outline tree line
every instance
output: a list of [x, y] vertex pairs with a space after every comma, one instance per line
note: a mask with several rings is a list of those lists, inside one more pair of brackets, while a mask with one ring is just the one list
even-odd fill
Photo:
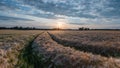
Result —
[[88, 30], [120, 30], [120, 29], [92, 29], [85, 27], [80, 27], [77, 29], [63, 29], [53, 28], [49, 29], [49, 28], [44, 29], [46, 28], [42, 28], [30, 27], [24, 27], [20, 26], [16, 26], [14, 27], [0, 27], [0, 30], [4, 29], [8, 29], [19, 30], [81, 30], [79, 31]]
[[30, 27], [26, 27], [16, 26], [14, 27], [0, 27], [0, 29], [10, 29], [23, 30], [39, 30], [41, 28]]

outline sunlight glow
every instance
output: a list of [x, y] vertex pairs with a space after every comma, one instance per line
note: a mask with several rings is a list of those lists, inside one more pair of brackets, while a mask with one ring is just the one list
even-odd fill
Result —
[[57, 19], [57, 20], [53, 22], [56, 24], [53, 24], [55, 28], [60, 29], [65, 29], [69, 28], [69, 24], [67, 20], [65, 19]]
[[62, 22], [57, 22], [57, 27], [58, 29], [62, 29], [63, 27], [63, 26]]

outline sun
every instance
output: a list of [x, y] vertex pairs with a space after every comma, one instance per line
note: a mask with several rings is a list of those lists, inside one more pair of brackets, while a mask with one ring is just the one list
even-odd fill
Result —
[[57, 27], [58, 29], [62, 29], [63, 27], [63, 23], [61, 22], [57, 22]]

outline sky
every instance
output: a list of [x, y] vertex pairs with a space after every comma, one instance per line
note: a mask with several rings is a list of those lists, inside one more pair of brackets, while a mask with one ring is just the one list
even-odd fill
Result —
[[120, 29], [120, 0], [0, 0], [0, 26], [10, 27], [17, 26], [29, 27], [46, 28], [57, 28], [59, 24], [61, 27], [62, 28], [70, 28], [75, 29], [81, 27], [97, 28], [100, 29]]

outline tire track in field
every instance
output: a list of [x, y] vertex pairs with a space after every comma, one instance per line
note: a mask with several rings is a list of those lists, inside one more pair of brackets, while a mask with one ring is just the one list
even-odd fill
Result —
[[[73, 67], [69, 67], [71, 64], [73, 64], [73, 62], [70, 63], [68, 62], [73, 61], [71, 60], [72, 59], [72, 56], [71, 56], [71, 59], [69, 55], [68, 56], [66, 55], [67, 53], [66, 54], [64, 54], [64, 51], [61, 52], [61, 50], [59, 50], [59, 48], [63, 48], [64, 49], [65, 47], [64, 46], [58, 46], [58, 48], [55, 49], [56, 52], [57, 52], [57, 54], [54, 52], [54, 50], [50, 53], [48, 50], [48, 54], [51, 55], [51, 57], [53, 56], [54, 58], [53, 59], [56, 59], [56, 61], [52, 61], [52, 66], [51, 65], [47, 65], [47, 62], [48, 64], [51, 64], [51, 58], [46, 61], [45, 60], [42, 60], [43, 58], [45, 58], [42, 54], [37, 54], [40, 52], [36, 51], [37, 53], [34, 52], [34, 49], [37, 48], [36, 45], [35, 48], [34, 47], [32, 47], [35, 43], [40, 41], [41, 45], [43, 48], [44, 49], [44, 46], [46, 46], [46, 44], [43, 43], [46, 43], [48, 41], [48, 43], [53, 43], [51, 45], [50, 44], [48, 44], [51, 47], [51, 45], [54, 45], [56, 43], [56, 44], [59, 44], [50, 37], [49, 33], [45, 32], [47, 35], [45, 35], [43, 34], [43, 35], [41, 35], [42, 33], [36, 36], [31, 40], [31, 42], [29, 42], [29, 44], [23, 49], [23, 51], [21, 52], [20, 59], [21, 61], [19, 62], [19, 65], [22, 65], [18, 67], [15, 67], [15, 68], [77, 68], [77, 67], [74, 67], [75, 65], [73, 65]], [[82, 54], [75, 58], [78, 58], [82, 60], [75, 59], [79, 61], [80, 64], [79, 65], [81, 65], [79, 67], [81, 66], [81, 68], [89, 68], [89, 66], [91, 66], [92, 65], [94, 68], [98, 68], [98, 67], [101, 68], [101, 64], [103, 63], [103, 64], [105, 64], [105, 65], [102, 65], [104, 67], [105, 66], [106, 67], [106, 64], [108, 65], [107, 67], [111, 66], [111, 65], [110, 65], [107, 62], [109, 62], [107, 59], [105, 60], [105, 58], [102, 58], [103, 60], [101, 60], [100, 56], [95, 56], [95, 58], [97, 58], [97, 59], [92, 59], [94, 55], [92, 56], [86, 54], [87, 56], [89, 56], [89, 59], [84, 59], [84, 57], [82, 56], [83, 55], [83, 53], [81, 53]], [[57, 60], [59, 61], [59, 60], [66, 60], [66, 62], [64, 62], [65, 66], [64, 67], [60, 67], [59, 65], [57, 66], [56, 64], [55, 67], [54, 67], [55, 62], [57, 62]], [[73, 53], [70, 52], [71, 51], [71, 48], [68, 49], [67, 47], [68, 50], [65, 49], [66, 51], [68, 51], [68, 54], [70, 54], [70, 53], [72, 54], [75, 55], [74, 53], [75, 53], [75, 51], [72, 51]], [[112, 64], [112, 68], [117, 67], [118, 68], [118, 64], [116, 66], [114, 66], [116, 64], [116, 62], [113, 62], [114, 64]], [[69, 63], [68, 65], [68, 67], [66, 67], [66, 64]], [[57, 45], [53, 46], [53, 49]], [[37, 45], [40, 45], [39, 43]], [[45, 48], [45, 51], [47, 52]], [[56, 49], [57, 49], [58, 51], [56, 51]], [[62, 55], [59, 55], [61, 53]], [[112, 63], [111, 61], [110, 64]], [[77, 66], [77, 64], [75, 63], [76, 65]], [[70, 49], [70, 51], [68, 51]], [[54, 52], [53, 54], [52, 52]], [[80, 53], [78, 53], [79, 55]], [[81, 56], [80, 58], [79, 56]], [[69, 60], [67, 58], [69, 58]], [[76, 62], [75, 60], [74, 62]], [[49, 47], [46, 47], [49, 48]], [[66, 59], [65, 59], [66, 56]], [[55, 58], [58, 58], [58, 59]], [[100, 57], [100, 60], [99, 60]], [[43, 39], [45, 39], [43, 40]], [[50, 40], [52, 40], [50, 41]], [[51, 42], [51, 41], [53, 41]], [[39, 50], [39, 48], [38, 49]], [[38, 56], [38, 55], [40, 55]], [[55, 57], [55, 56], [57, 56]], [[65, 56], [63, 57], [63, 56]], [[61, 58], [59, 59], [59, 58]], [[60, 63], [60, 64], [62, 64]], [[100, 65], [100, 67], [99, 66]], [[35, 42], [34, 42], [35, 41]], [[42, 52], [42, 51], [41, 52]], [[78, 51], [79, 52], [79, 51]], [[34, 53], [33, 52], [34, 52]], [[58, 54], [58, 55], [57, 54]], [[77, 56], [77, 55], [76, 55]], [[62, 56], [62, 57], [61, 56]], [[66, 60], [67, 59], [67, 60]], [[50, 61], [49, 61], [50, 60]], [[62, 62], [63, 62], [63, 61]], [[89, 62], [88, 62], [89, 61]], [[82, 63], [81, 63], [82, 62]], [[105, 62], [105, 63], [104, 63]]]
[[33, 52], [33, 47], [32, 46], [36, 38], [40, 35], [44, 33], [43, 31], [42, 33], [41, 33], [37, 35], [31, 39], [30, 40], [28, 43], [29, 44], [25, 44], [27, 45], [22, 49], [20, 54], [18, 58], [20, 58], [17, 60], [19, 60], [16, 66], [16, 67], [20, 68], [18, 67], [23, 68], [45, 68], [45, 61], [41, 59], [45, 58], [41, 55], [39, 56], [35, 54], [37, 53]]
[[78, 50], [86, 52], [91, 53], [98, 55], [104, 56], [107, 57], [116, 57], [117, 58], [118, 57], [119, 59], [120, 55], [120, 50], [116, 49], [113, 47], [108, 47], [98, 46], [88, 45], [77, 42], [72, 42], [65, 40], [60, 39], [55, 36], [52, 34], [48, 32], [47, 32], [54, 41], [55, 41], [59, 44], [70, 47], [74, 48]]

